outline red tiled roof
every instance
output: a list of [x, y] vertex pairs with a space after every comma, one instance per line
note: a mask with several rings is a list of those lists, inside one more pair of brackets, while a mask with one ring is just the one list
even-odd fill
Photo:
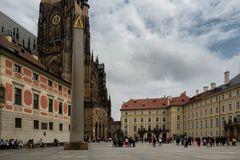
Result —
[[28, 51], [24, 49], [16, 43], [8, 41], [4, 36], [0, 36], [0, 46], [4, 46], [3, 47], [13, 51], [13, 52], [17, 51], [19, 52], [14, 55], [17, 55], [22, 58], [46, 70], [46, 69], [38, 60], [33, 57], [33, 55], [31, 55]]
[[203, 92], [190, 98], [189, 101], [190, 102], [191, 102], [195, 101], [200, 100], [209, 95], [212, 93], [212, 90], [208, 90], [208, 91]]
[[142, 109], [156, 109], [163, 108], [161, 109], [167, 108], [171, 106], [180, 106], [188, 102], [189, 98], [190, 97], [187, 97], [185, 93], [184, 93], [179, 96], [180, 97], [166, 98], [161, 98], [143, 99], [132, 99], [122, 105], [121, 110], [125, 110]]

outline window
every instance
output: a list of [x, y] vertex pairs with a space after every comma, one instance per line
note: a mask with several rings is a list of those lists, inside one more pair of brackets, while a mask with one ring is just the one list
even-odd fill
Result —
[[128, 115], [128, 112], [125, 112], [125, 115]]
[[229, 98], [232, 97], [232, 94], [230, 90], [229, 94]]
[[136, 118], [134, 118], [134, 122], [137, 122]]
[[22, 128], [22, 119], [20, 118], [15, 118], [15, 128]]
[[125, 118], [125, 123], [127, 123], [127, 118]]
[[151, 122], [151, 118], [148, 118], [148, 122]]
[[205, 116], [207, 116], [207, 110], [205, 110]]
[[48, 105], [49, 109], [48, 107], [49, 112], [53, 112], [53, 100], [51, 99], [49, 99], [49, 107]]
[[216, 118], [216, 127], [220, 126], [219, 125], [219, 120], [220, 119]]
[[20, 73], [21, 73], [21, 66], [20, 66], [16, 64], [15, 63], [14, 70], [15, 72]]
[[222, 100], [224, 100], [224, 93], [222, 96]]
[[216, 107], [216, 113], [218, 113], [218, 107]]
[[47, 130], [47, 128], [48, 124], [44, 122], [42, 122], [41, 125], [41, 129], [43, 130]]
[[52, 81], [50, 80], [48, 80], [48, 86], [52, 87], [50, 86], [52, 86]]
[[71, 129], [71, 125], [68, 125], [69, 132]]
[[180, 120], [180, 115], [177, 115], [177, 120]]
[[151, 114], [151, 111], [149, 111], [149, 114]]
[[34, 73], [33, 74], [33, 80], [34, 80], [38, 81], [39, 77], [38, 74]]
[[177, 130], [180, 130], [180, 124], [177, 124]]
[[225, 107], [223, 105], [222, 108], [222, 113], [225, 111]]
[[229, 104], [229, 111], [233, 110], [232, 109], [232, 104]]
[[38, 120], [34, 120], [34, 129], [39, 129], [39, 121]]
[[68, 116], [71, 116], [71, 105], [68, 105]]
[[211, 115], [213, 111], [211, 107], [210, 112]]
[[203, 128], [202, 121], [200, 121], [200, 128]]
[[128, 132], [127, 131], [127, 126], [125, 126], [125, 131], [124, 132], [126, 136]]
[[213, 126], [213, 119], [210, 119], [210, 128], [214, 127]]
[[18, 88], [15, 88], [15, 104], [20, 105], [21, 105], [21, 94], [22, 90]]
[[167, 121], [166, 120], [165, 116], [164, 118], [163, 116], [163, 122]]
[[141, 118], [141, 122], [143, 122], [143, 118]]
[[62, 114], [62, 102], [59, 102], [59, 114]]
[[159, 129], [159, 125], [156, 125], [156, 129]]
[[59, 85], [59, 91], [62, 91], [62, 87], [63, 86]]
[[229, 116], [229, 121], [233, 122], [232, 121], [232, 116]]
[[236, 109], [240, 109], [240, 103], [238, 102], [236, 102]]
[[137, 130], [137, 126], [134, 126], [134, 132], [138, 131]]
[[53, 130], [53, 122], [49, 122], [49, 130]]
[[166, 125], [163, 125], [162, 128], [165, 129], [166, 129]]
[[33, 105], [34, 109], [39, 109], [39, 95], [35, 94], [34, 93], [34, 98], [33, 96], [34, 100], [34, 103], [33, 101], [34, 107]]
[[222, 125], [226, 124], [225, 123], [225, 117], [222, 117]]
[[205, 120], [205, 128], [209, 127], [208, 126], [208, 122], [209, 121]]
[[68, 94], [70, 95], [71, 94], [71, 90], [68, 89]]
[[239, 95], [240, 92], [238, 88], [236, 91], [236, 95]]
[[159, 118], [157, 116], [156, 121], [157, 122], [159, 122]]
[[151, 125], [148, 125], [148, 130], [151, 130]]
[[59, 131], [63, 131], [63, 124], [59, 124]]

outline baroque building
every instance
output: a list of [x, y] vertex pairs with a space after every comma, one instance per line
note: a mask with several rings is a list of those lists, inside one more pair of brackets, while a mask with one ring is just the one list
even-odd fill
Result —
[[139, 137], [139, 130], [146, 130], [144, 137], [146, 138], [150, 138], [153, 136], [157, 136], [151, 131], [156, 130], [161, 130], [160, 136], [165, 140], [169, 137], [174, 137], [178, 135], [183, 135], [183, 106], [189, 99], [185, 92], [180, 95], [181, 96], [175, 97], [171, 97], [144, 99], [132, 99], [122, 105], [121, 110], [121, 119], [122, 129], [125, 135], [132, 137]]
[[208, 86], [204, 86], [204, 92], [200, 93], [197, 91], [195, 96], [191, 97], [189, 101], [184, 107], [184, 130], [187, 135], [194, 137], [207, 137], [223, 136], [240, 138], [240, 74], [236, 76], [230, 80], [230, 72], [225, 72], [224, 77], [224, 84], [216, 87], [216, 83], [212, 83], [210, 90]]
[[240, 138], [240, 74], [231, 79], [230, 78], [230, 72], [225, 72], [224, 77], [224, 84], [217, 86], [216, 83], [212, 83], [210, 88], [206, 86], [201, 94], [198, 89], [196, 95], [190, 98], [183, 94], [179, 97], [171, 98], [172, 97], [165, 98], [143, 99], [132, 99], [122, 105], [121, 110], [121, 119], [122, 129], [126, 135], [133, 137], [140, 137], [138, 130], [145, 129], [146, 131], [144, 135], [145, 138], [155, 136], [154, 132], [148, 132], [161, 127], [161, 132], [160, 136], [164, 138], [173, 138], [184, 135], [194, 137], [218, 137], [220, 136]]

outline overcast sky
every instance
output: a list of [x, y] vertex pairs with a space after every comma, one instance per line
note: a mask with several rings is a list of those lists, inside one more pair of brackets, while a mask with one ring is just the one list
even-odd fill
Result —
[[[239, 0], [132, 0], [89, 0], [90, 5], [91, 41], [91, 45], [95, 55], [98, 55], [100, 61], [106, 63], [107, 81], [107, 86], [112, 98], [112, 108], [113, 116], [117, 121], [120, 116], [120, 108], [123, 102], [133, 98], [147, 98], [169, 96], [167, 95], [177, 96], [186, 91], [189, 96], [194, 96], [196, 88], [202, 91], [203, 86], [210, 85], [211, 82], [216, 82], [218, 86], [224, 82], [223, 75], [226, 70], [230, 71], [231, 78], [239, 73], [240, 67], [240, 9]], [[0, 9], [30, 31], [37, 35], [37, 29], [38, 11], [40, 0], [0, 0]]]

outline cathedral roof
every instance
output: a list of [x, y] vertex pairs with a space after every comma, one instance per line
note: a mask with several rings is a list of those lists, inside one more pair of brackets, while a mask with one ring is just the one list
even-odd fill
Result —
[[148, 99], [150, 98], [144, 99], [132, 99], [122, 105], [121, 110], [132, 110], [149, 109], [163, 109], [167, 108], [171, 106], [181, 106], [187, 102], [188, 102], [188, 98], [189, 99], [185, 92], [178, 97], [173, 97], [158, 98], [154, 98]]

